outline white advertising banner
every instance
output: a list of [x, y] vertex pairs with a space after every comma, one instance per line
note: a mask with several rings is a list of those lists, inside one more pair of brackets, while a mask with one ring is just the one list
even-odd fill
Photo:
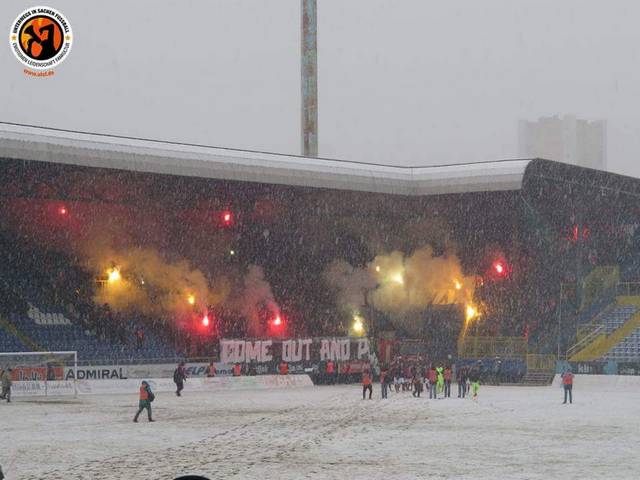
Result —
[[[177, 364], [150, 364], [148, 365], [130, 365], [108, 366], [81, 366], [77, 367], [77, 380], [106, 380], [123, 379], [172, 378]], [[185, 367], [188, 377], [206, 377], [208, 363], [187, 363]], [[232, 376], [232, 365], [217, 362], [214, 364], [216, 368], [216, 376]], [[64, 380], [73, 380], [75, 377], [74, 369], [70, 367], [65, 367], [64, 372]]]
[[[194, 378], [188, 379], [185, 385], [185, 391], [212, 392], [227, 390], [289, 388], [314, 386], [308, 375], [263, 375], [261, 376]], [[138, 395], [141, 379], [102, 379], [100, 380], [78, 380], [76, 383], [78, 394], [84, 395], [127, 394]], [[16, 397], [67, 396], [74, 394], [74, 381], [17, 381], [12, 385], [12, 395]], [[171, 378], [146, 378], [155, 393], [173, 393], [176, 387]]]

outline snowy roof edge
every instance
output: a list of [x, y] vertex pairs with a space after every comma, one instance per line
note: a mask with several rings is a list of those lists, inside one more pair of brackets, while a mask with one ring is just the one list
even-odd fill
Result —
[[521, 188], [526, 166], [531, 160], [508, 160], [440, 166], [415, 167], [388, 166], [336, 160], [211, 147], [75, 132], [37, 127], [0, 123], [0, 158], [7, 158], [146, 172], [229, 180], [405, 195], [425, 195], [490, 191], [517, 190]]

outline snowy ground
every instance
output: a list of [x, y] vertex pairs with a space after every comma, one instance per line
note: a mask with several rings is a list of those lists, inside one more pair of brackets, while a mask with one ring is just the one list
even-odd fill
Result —
[[137, 401], [135, 396], [82, 397], [75, 403], [36, 403], [21, 399], [10, 405], [0, 403], [0, 459], [9, 480], [28, 479], [172, 479], [180, 474], [199, 473], [214, 479], [377, 479], [419, 478], [462, 479], [638, 479], [640, 472], [640, 392], [576, 391], [574, 405], [561, 405], [561, 390], [555, 387], [482, 387], [478, 403], [455, 398], [444, 400], [414, 399], [409, 393], [391, 394], [388, 400], [361, 401], [359, 386], [311, 387], [281, 391], [239, 391], [216, 394], [189, 392], [188, 385], [183, 398], [161, 393], [154, 404], [156, 423], [131, 423]]

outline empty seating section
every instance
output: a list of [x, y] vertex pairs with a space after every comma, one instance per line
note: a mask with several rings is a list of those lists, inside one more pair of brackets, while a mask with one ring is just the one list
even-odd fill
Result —
[[619, 362], [630, 361], [640, 361], [640, 328], [636, 329], [628, 336], [615, 346], [605, 355], [605, 359]]
[[602, 322], [605, 327], [605, 333], [608, 335], [623, 325], [634, 315], [637, 310], [636, 306], [630, 305], [622, 306], [616, 307], [610, 312], [603, 317]]
[[71, 321], [62, 314], [58, 313], [43, 312], [39, 309], [30, 303], [28, 304], [29, 308], [27, 312], [27, 316], [37, 324], [40, 325], [71, 325]]
[[[27, 337], [41, 350], [54, 351], [78, 351], [78, 362], [97, 364], [153, 362], [177, 358], [176, 351], [152, 332], [146, 331], [143, 345], [141, 349], [136, 348], [133, 334], [134, 328], [132, 324], [127, 326], [127, 331], [132, 333], [124, 345], [116, 341], [103, 340], [74, 323], [62, 314], [43, 311], [29, 303], [29, 309], [26, 315], [13, 313], [7, 318], [21, 334]], [[15, 336], [0, 328], [0, 351], [21, 351], [34, 350], [34, 346], [27, 347]]]
[[6, 352], [23, 351], [30, 350], [23, 345], [19, 338], [12, 334], [8, 334], [5, 330], [0, 327], [0, 352]]

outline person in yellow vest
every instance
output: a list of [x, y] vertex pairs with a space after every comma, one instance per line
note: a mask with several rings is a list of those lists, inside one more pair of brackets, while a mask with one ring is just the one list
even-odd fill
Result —
[[142, 381], [139, 391], [139, 408], [133, 420], [136, 424], [138, 422], [138, 418], [142, 411], [146, 409], [148, 416], [148, 422], [154, 422], [152, 415], [151, 402], [153, 402], [155, 398], [150, 386], [147, 381]]

